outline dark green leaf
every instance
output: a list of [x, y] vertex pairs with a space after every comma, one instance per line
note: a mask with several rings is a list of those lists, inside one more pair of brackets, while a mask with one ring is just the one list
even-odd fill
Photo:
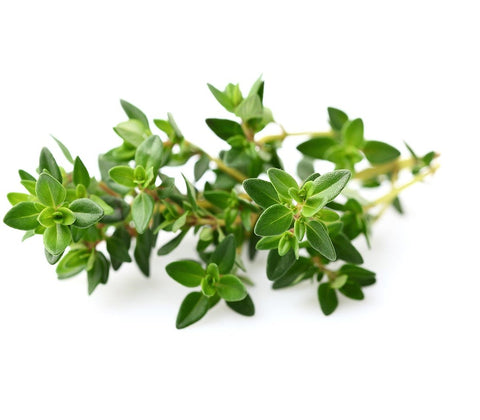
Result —
[[307, 239], [311, 246], [316, 250], [322, 255], [333, 262], [337, 256], [331, 240], [328, 234], [328, 230], [323, 223], [313, 220], [306, 222], [306, 231]]
[[363, 147], [363, 151], [368, 161], [373, 164], [381, 164], [386, 163], [392, 161], [396, 159], [400, 156], [400, 152], [395, 148], [386, 143], [378, 141], [367, 141]]
[[211, 119], [206, 119], [206, 123], [211, 130], [219, 137], [224, 140], [228, 140], [229, 138], [237, 135], [244, 136], [244, 133], [241, 125], [234, 121], [229, 120], [225, 119], [219, 119], [209, 118]]
[[393, 200], [392, 204], [396, 211], [400, 214], [404, 214], [403, 206], [402, 205], [400, 200], [398, 196]]
[[38, 227], [39, 225], [37, 218], [38, 218], [39, 212], [33, 202], [20, 202], [10, 209], [7, 213], [3, 219], [4, 223], [10, 227], [21, 230], [32, 230]]
[[187, 287], [196, 287], [200, 285], [202, 279], [205, 275], [205, 269], [197, 262], [189, 260], [181, 260], [170, 263], [166, 266], [166, 270], [169, 276], [179, 283]]
[[19, 170], [18, 172], [21, 180], [24, 181], [31, 181], [36, 182], [36, 178], [32, 176], [32, 175], [27, 172], [23, 170]]
[[342, 286], [339, 290], [341, 293], [348, 297], [352, 299], [359, 300], [363, 300], [364, 296], [363, 292], [360, 286], [356, 281], [349, 279], [348, 279], [344, 286]]
[[46, 229], [43, 235], [45, 248], [50, 253], [56, 255], [60, 254], [70, 245], [72, 238], [71, 232], [69, 227], [59, 224], [55, 224], [55, 225]]
[[332, 128], [333, 129], [339, 131], [341, 130], [344, 124], [348, 121], [348, 117], [346, 113], [340, 110], [335, 108], [331, 107], [327, 108], [329, 116], [329, 121]]
[[163, 144], [159, 136], [153, 135], [146, 139], [137, 149], [135, 156], [135, 161], [137, 166], [142, 166], [146, 170], [152, 169], [155, 176], [161, 166], [162, 160], [163, 148]]
[[73, 175], [73, 181], [75, 185], [83, 184], [87, 189], [90, 183], [90, 176], [87, 169], [79, 157], [76, 157], [74, 164]]
[[58, 182], [62, 183], [63, 179], [62, 178], [61, 172], [57, 164], [55, 159], [51, 153], [48, 148], [43, 148], [40, 153], [39, 166], [39, 172], [42, 172], [44, 170], [48, 171], [48, 173], [54, 177]]
[[119, 262], [131, 262], [132, 260], [129, 254], [129, 248], [125, 242], [120, 238], [116, 236], [112, 236], [106, 239], [106, 244], [107, 250], [110, 255], [112, 260], [115, 260]]
[[88, 283], [88, 294], [91, 295], [99, 284], [106, 284], [108, 280], [109, 274], [110, 265], [103, 253], [97, 251], [95, 254], [93, 266], [87, 273]]
[[225, 300], [230, 302], [235, 301], [241, 301], [247, 296], [247, 292], [245, 286], [239, 278], [233, 275], [228, 274], [221, 276], [219, 280], [215, 285], [218, 295]]
[[108, 206], [109, 206], [113, 209], [113, 213], [109, 214], [105, 213], [105, 214], [101, 220], [102, 223], [115, 223], [124, 220], [128, 215], [130, 211], [130, 206], [123, 200], [121, 198], [109, 196], [102, 196], [101, 199], [106, 202]]
[[232, 200], [232, 194], [229, 192], [221, 190], [213, 190], [209, 191], [205, 191], [204, 194], [205, 199], [216, 206], [222, 209], [225, 209], [229, 207]]
[[364, 268], [349, 264], [344, 264], [339, 271], [339, 273], [347, 275], [349, 279], [358, 282], [362, 286], [366, 286], [374, 284], [376, 281], [376, 277], [375, 273]]
[[255, 313], [255, 309], [254, 304], [249, 294], [247, 294], [245, 298], [243, 300], [237, 301], [227, 301], [226, 303], [228, 307], [229, 307], [236, 312], [242, 315], [247, 316], [253, 316]]
[[135, 224], [135, 227], [138, 233], [143, 233], [147, 228], [152, 217], [154, 208], [154, 200], [148, 193], [142, 192], [136, 196], [132, 204], [132, 218]]
[[181, 242], [189, 230], [187, 229], [185, 230], [184, 230], [178, 235], [168, 242], [158, 249], [157, 255], [161, 256], [166, 255], [173, 251]]
[[329, 315], [334, 312], [338, 305], [338, 299], [335, 290], [331, 288], [328, 283], [320, 283], [318, 290], [318, 298], [322, 312], [326, 315]]
[[325, 159], [326, 152], [329, 148], [337, 143], [333, 138], [324, 136], [322, 137], [315, 137], [297, 146], [297, 149], [303, 154], [310, 157], [318, 159]]
[[353, 264], [363, 264], [363, 259], [361, 255], [358, 251], [352, 244], [346, 236], [342, 233], [337, 235], [333, 239], [333, 243], [337, 254], [337, 258]]
[[243, 186], [248, 195], [261, 207], [266, 208], [279, 203], [279, 198], [277, 193], [275, 189], [271, 183], [267, 181], [259, 179], [255, 179], [251, 178], [253, 179], [248, 179], [243, 182]]
[[151, 230], [147, 229], [143, 234], [139, 234], [136, 239], [136, 243], [134, 253], [134, 257], [137, 264], [139, 268], [145, 276], [149, 277], [150, 269], [150, 258], [152, 247], [154, 244], [154, 236]]
[[294, 252], [291, 249], [286, 255], [282, 256], [279, 255], [278, 250], [273, 249], [269, 252], [267, 260], [266, 273], [269, 280], [276, 280], [283, 276], [290, 268], [295, 263], [296, 259]]
[[198, 321], [207, 313], [209, 307], [210, 299], [201, 292], [192, 292], [186, 296], [181, 305], [177, 316], [176, 323], [176, 328], [181, 329], [186, 327]]
[[104, 215], [104, 212], [102, 208], [92, 200], [86, 198], [82, 198], [74, 201], [70, 204], [69, 208], [73, 213], [76, 219], [74, 225], [80, 228], [87, 228], [95, 224], [100, 221]]
[[145, 114], [139, 109], [135, 106], [128, 102], [124, 100], [120, 100], [121, 105], [126, 114], [129, 119], [134, 119], [140, 121], [144, 126], [148, 128], [149, 126], [148, 120]]
[[41, 173], [36, 184], [36, 194], [40, 202], [45, 205], [51, 207], [56, 207], [62, 204], [66, 197], [66, 191], [62, 184], [55, 179], [54, 177], [47, 173]]
[[47, 261], [50, 265], [54, 265], [59, 261], [63, 254], [63, 253], [58, 254], [56, 255], [52, 254], [45, 249], [44, 250], [45, 256], [47, 260]]
[[276, 204], [265, 209], [258, 219], [254, 229], [255, 234], [261, 236], [273, 236], [281, 234], [289, 229], [293, 220], [293, 214], [291, 210], [280, 204]]
[[286, 287], [295, 284], [304, 279], [311, 277], [315, 273], [313, 263], [311, 258], [299, 257], [289, 269], [282, 273], [280, 277], [275, 280], [272, 286], [273, 289], [278, 289]]
[[210, 259], [210, 263], [217, 263], [220, 274], [225, 274], [229, 273], [232, 269], [235, 262], [236, 251], [236, 247], [234, 235], [230, 234], [223, 239], [217, 246], [215, 250], [212, 254]]
[[194, 177], [195, 181], [198, 181], [204, 174], [209, 168], [210, 160], [207, 154], [201, 154], [199, 158], [196, 162], [194, 166]]

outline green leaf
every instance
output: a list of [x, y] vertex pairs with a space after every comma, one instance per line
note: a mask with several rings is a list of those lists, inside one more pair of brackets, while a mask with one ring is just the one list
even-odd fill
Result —
[[49, 207], [45, 207], [41, 212], [38, 217], [38, 222], [43, 226], [48, 228], [53, 226], [56, 224], [71, 225], [75, 222], [76, 218], [72, 211], [64, 207], [56, 209]]
[[198, 207], [196, 199], [196, 194], [195, 187], [188, 181], [186, 177], [182, 174], [182, 176], [184, 179], [186, 185], [187, 193], [188, 200], [193, 210], [198, 210]]
[[314, 220], [306, 222], [306, 233], [307, 239], [310, 245], [322, 255], [331, 261], [335, 260], [337, 256], [336, 255], [335, 249], [329, 236], [328, 231], [324, 224]]
[[366, 286], [374, 284], [376, 281], [376, 277], [375, 273], [371, 271], [364, 268], [349, 264], [345, 264], [340, 268], [339, 273], [347, 275], [349, 279], [358, 282], [362, 286]]
[[229, 192], [221, 190], [208, 190], [204, 192], [204, 196], [206, 200], [218, 207], [222, 209], [229, 208], [232, 201], [232, 194]]
[[179, 260], [181, 261], [176, 261], [169, 264], [165, 268], [169, 276], [179, 283], [187, 287], [196, 287], [200, 285], [202, 279], [205, 275], [205, 269], [197, 262], [189, 260]]
[[346, 282], [339, 290], [341, 293], [350, 298], [356, 300], [360, 300], [364, 299], [364, 294], [360, 286], [356, 281], [349, 279]]
[[69, 163], [70, 162], [72, 165], [74, 162], [73, 158], [67, 147], [59, 140], [52, 135], [51, 136], [60, 148], [63, 154]]
[[68, 252], [60, 261], [56, 269], [58, 279], [65, 279], [70, 278], [74, 276], [82, 271], [86, 268], [88, 259], [89, 259], [91, 252], [86, 249], [76, 249]]
[[315, 137], [305, 142], [298, 145], [297, 148], [301, 153], [307, 156], [317, 159], [325, 159], [327, 150], [332, 146], [337, 144], [337, 141], [330, 137], [321, 136], [323, 137]]
[[40, 202], [45, 205], [51, 207], [56, 207], [62, 204], [66, 197], [66, 190], [61, 183], [57, 181], [54, 177], [47, 173], [41, 173], [36, 184], [36, 194]]
[[348, 277], [347, 275], [338, 275], [334, 280], [330, 282], [330, 287], [334, 289], [338, 289], [344, 286], [347, 281]]
[[279, 203], [279, 198], [277, 193], [275, 189], [271, 183], [267, 181], [259, 179], [252, 178], [244, 181], [243, 186], [248, 195], [261, 207], [266, 208]]
[[12, 228], [26, 231], [36, 229], [39, 225], [38, 219], [39, 212], [33, 202], [20, 202], [10, 209], [4, 217], [3, 221], [7, 225]]
[[259, 118], [263, 118], [263, 106], [260, 97], [256, 95], [246, 97], [235, 109], [235, 114], [244, 121], [246, 122], [252, 119]]
[[163, 144], [159, 136], [153, 135], [146, 139], [137, 149], [135, 156], [135, 161], [137, 166], [142, 166], [148, 171], [151, 167], [155, 176], [161, 166], [163, 157]]
[[216, 263], [218, 266], [220, 274], [226, 274], [230, 272], [234, 266], [236, 254], [236, 247], [234, 235], [230, 234], [223, 239], [217, 246], [215, 250], [212, 254], [210, 258], [210, 263]]
[[266, 272], [268, 280], [276, 280], [283, 276], [295, 263], [296, 259], [294, 252], [291, 249], [286, 255], [282, 256], [279, 255], [278, 250], [272, 249], [269, 253], [267, 259]]
[[399, 197], [397, 196], [392, 202], [392, 204], [396, 211], [400, 214], [404, 214], [404, 212], [402, 204]]
[[154, 200], [148, 193], [142, 192], [136, 196], [132, 204], [132, 218], [135, 224], [135, 227], [138, 233], [143, 233], [147, 228], [152, 217], [154, 208]]
[[311, 258], [300, 257], [298, 260], [296, 260], [290, 268], [282, 273], [281, 272], [281, 276], [276, 279], [272, 285], [272, 289], [278, 289], [287, 287], [298, 283], [303, 280], [313, 276], [316, 271]]
[[184, 213], [181, 216], [177, 218], [171, 227], [172, 232], [174, 232], [174, 233], [183, 227], [186, 223], [189, 213], [188, 211]]
[[313, 161], [311, 158], [305, 156], [298, 162], [297, 167], [297, 173], [299, 177], [303, 180], [304, 180], [310, 176], [315, 171]]
[[36, 182], [36, 178], [32, 176], [32, 175], [27, 172], [23, 170], [19, 170], [18, 172], [21, 180], [24, 181], [31, 181]]
[[239, 301], [226, 301], [227, 306], [229, 307], [236, 312], [242, 315], [247, 316], [253, 316], [255, 313], [255, 307], [253, 302], [249, 294], [247, 294], [245, 298]]
[[289, 189], [292, 188], [296, 191], [299, 189], [298, 185], [294, 178], [286, 172], [280, 169], [276, 168], [270, 168], [267, 173], [270, 180], [272, 184], [277, 192], [279, 196], [291, 201], [289, 193]]
[[143, 234], [139, 234], [136, 239], [136, 243], [134, 253], [134, 257], [137, 264], [139, 268], [145, 276], [149, 277], [150, 269], [150, 259], [152, 247], [154, 244], [154, 236], [151, 230], [147, 229]]
[[395, 148], [386, 143], [378, 141], [367, 141], [363, 147], [363, 151], [368, 161], [373, 164], [381, 164], [386, 163], [392, 161], [396, 159], [400, 156], [400, 152]]
[[194, 166], [194, 177], [195, 181], [198, 181], [205, 173], [209, 168], [210, 160], [207, 154], [201, 154], [199, 158], [196, 162]]
[[178, 235], [168, 242], [158, 249], [157, 255], [161, 256], [166, 255], [173, 251], [181, 242], [189, 230], [187, 229], [185, 230], [184, 230]]
[[363, 259], [361, 255], [358, 250], [354, 247], [347, 237], [342, 233], [340, 233], [333, 238], [333, 244], [336, 250], [337, 258], [353, 264], [363, 264]]
[[51, 265], [53, 265], [57, 263], [60, 259], [62, 257], [63, 253], [57, 254], [56, 255], [52, 254], [45, 249], [44, 248], [44, 253], [48, 263]]
[[316, 178], [313, 182], [312, 192], [312, 196], [320, 194], [325, 199], [327, 203], [331, 201], [338, 196], [345, 187], [351, 177], [351, 172], [348, 170], [336, 170], [331, 172], [327, 173]]
[[22, 180], [21, 183], [31, 195], [35, 196], [36, 194], [36, 181], [26, 180]]
[[61, 254], [70, 244], [72, 240], [71, 232], [69, 227], [59, 224], [55, 224], [55, 225], [46, 229], [43, 235], [44, 243], [46, 250], [50, 253], [54, 255]]
[[239, 278], [233, 275], [227, 274], [228, 275], [221, 276], [219, 280], [215, 285], [218, 295], [225, 300], [230, 302], [235, 301], [241, 301], [247, 296], [247, 292], [245, 286]]
[[39, 172], [43, 172], [45, 170], [54, 178], [61, 183], [63, 181], [62, 177], [61, 172], [57, 164], [55, 159], [49, 149], [44, 147], [41, 151], [40, 155], [39, 164]]
[[211, 92], [217, 100], [227, 111], [232, 112], [234, 111], [235, 107], [234, 103], [233, 102], [229, 97], [228, 95], [221, 91], [216, 88], [210, 84], [206, 84]]
[[348, 121], [348, 117], [346, 113], [340, 110], [335, 108], [329, 107], [328, 109], [327, 107], [329, 118], [329, 122], [332, 128], [333, 129], [339, 131], [341, 130], [344, 124]]
[[130, 120], [121, 123], [114, 127], [114, 131], [129, 145], [133, 147], [138, 147], [145, 139], [150, 133], [148, 129], [141, 121], [134, 119], [128, 119]]
[[346, 124], [343, 128], [343, 136], [345, 144], [359, 148], [363, 146], [364, 140], [364, 127], [362, 119], [358, 118]]
[[76, 157], [74, 164], [73, 175], [73, 181], [75, 185], [83, 184], [87, 189], [90, 184], [90, 176], [87, 169], [79, 157]]
[[134, 169], [128, 166], [115, 166], [109, 170], [109, 175], [112, 179], [112, 180], [121, 185], [132, 188], [136, 187], [134, 175]]
[[254, 229], [255, 234], [259, 236], [273, 236], [278, 235], [288, 230], [293, 220], [293, 214], [291, 210], [280, 204], [276, 204], [265, 209], [258, 219]]
[[192, 292], [186, 296], [181, 305], [177, 316], [176, 323], [176, 329], [182, 329], [200, 320], [207, 312], [210, 306], [210, 299], [201, 292]]
[[128, 102], [124, 100], [120, 100], [121, 105], [126, 114], [129, 119], [132, 119], [140, 121], [144, 126], [148, 128], [149, 126], [148, 120], [146, 116], [140, 109]]
[[74, 225], [80, 228], [87, 228], [95, 224], [100, 221], [104, 215], [104, 211], [98, 204], [91, 200], [86, 198], [82, 198], [73, 201], [69, 207], [73, 213], [76, 219]]
[[234, 121], [229, 120], [225, 119], [219, 119], [209, 118], [211, 119], [206, 119], [206, 123], [211, 130], [220, 138], [224, 140], [228, 140], [229, 138], [237, 135], [244, 136], [244, 133], [241, 125]]
[[88, 294], [91, 295], [99, 284], [106, 284], [108, 280], [109, 274], [110, 265], [107, 259], [102, 253], [97, 251], [95, 254], [93, 266], [91, 269], [87, 271], [88, 287]]
[[318, 298], [322, 312], [326, 315], [329, 315], [334, 312], [338, 305], [338, 299], [335, 290], [331, 288], [328, 283], [320, 283], [318, 290]]
[[11, 205], [13, 206], [21, 202], [29, 201], [33, 198], [30, 195], [22, 193], [21, 193], [12, 192], [7, 194], [7, 198]]
[[278, 236], [273, 236], [263, 237], [257, 242], [255, 246], [257, 250], [265, 250], [276, 249], [282, 236], [280, 235]]
[[170, 113], [167, 114], [168, 120], [168, 121], [173, 130], [174, 136], [174, 140], [178, 141], [183, 139], [184, 137], [177, 124], [172, 114]]
[[129, 244], [127, 243], [121, 238], [117, 236], [112, 236], [106, 239], [106, 244], [107, 250], [112, 260], [115, 260], [120, 263], [127, 262], [131, 262], [132, 259], [129, 253]]

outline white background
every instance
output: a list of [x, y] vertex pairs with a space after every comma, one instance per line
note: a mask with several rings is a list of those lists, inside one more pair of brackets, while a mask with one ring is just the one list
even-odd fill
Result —
[[[178, 332], [174, 327], [177, 308], [187, 291], [166, 276], [163, 269], [169, 258], [153, 258], [153, 276], [146, 280], [133, 265], [111, 276], [109, 284], [88, 297], [84, 275], [60, 283], [44, 259], [39, 237], [21, 244], [22, 233], [1, 225], [0, 362], [0, 419], [181, 419], [185, 418], [418, 419], [478, 419], [479, 354], [478, 335], [479, 308], [478, 239], [478, 181], [480, 69], [478, 58], [480, 33], [475, 1], [390, 1], [201, 2], [121, 1], [110, 2], [18, 1], [0, 5], [0, 90], [1, 152], [0, 214], [8, 211], [7, 191], [20, 191], [16, 169], [35, 170], [41, 146], [47, 145], [61, 156], [49, 133], [61, 139], [95, 171], [97, 154], [120, 143], [110, 127], [125, 119], [117, 100], [122, 97], [141, 107], [151, 118], [163, 118], [170, 110], [188, 138], [215, 153], [223, 145], [204, 125], [204, 118], [226, 116], [206, 88], [207, 81], [221, 88], [228, 82], [240, 82], [246, 88], [262, 73], [266, 81], [265, 102], [288, 130], [326, 129], [326, 106], [337, 106], [365, 119], [367, 137], [391, 142], [400, 148], [405, 139], [421, 153], [434, 149], [441, 153], [441, 169], [434, 177], [404, 193], [405, 218], [389, 212], [375, 227], [372, 252], [359, 240], [358, 247], [365, 252], [365, 266], [378, 272], [378, 284], [367, 290], [365, 302], [342, 301], [336, 313], [327, 319], [319, 312], [315, 286], [307, 282], [292, 290], [272, 291], [262, 269], [263, 257], [249, 269], [257, 285], [251, 290], [258, 311], [254, 318], [242, 318], [221, 304], [196, 326]], [[291, 168], [297, 156], [293, 141], [282, 154]], [[194, 246], [190, 241], [172, 257], [186, 257]]]

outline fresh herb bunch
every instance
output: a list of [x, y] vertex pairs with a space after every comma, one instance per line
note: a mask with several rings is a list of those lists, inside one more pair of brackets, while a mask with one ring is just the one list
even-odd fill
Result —
[[[118, 270], [122, 264], [134, 261], [147, 277], [150, 272], [150, 258], [161, 231], [177, 234], [156, 251], [161, 257], [174, 250], [190, 231], [196, 236], [198, 260], [184, 259], [167, 264], [166, 271], [170, 277], [187, 288], [200, 288], [188, 294], [181, 304], [176, 323], [177, 328], [183, 328], [199, 320], [222, 299], [233, 310], [248, 317], [254, 314], [254, 304], [246, 288], [252, 283], [246, 276], [241, 250], [245, 244], [248, 249], [248, 257], [253, 260], [258, 250], [268, 251], [266, 274], [275, 289], [290, 287], [308, 279], [316, 284], [320, 307], [325, 315], [331, 314], [338, 306], [338, 292], [357, 301], [364, 298], [363, 288], [376, 282], [375, 273], [362, 267], [363, 257], [351, 241], [362, 235], [368, 242], [372, 224], [390, 205], [402, 213], [399, 192], [436, 171], [434, 151], [420, 157], [407, 145], [410, 157], [401, 160], [399, 151], [387, 143], [365, 139], [363, 120], [351, 119], [340, 109], [328, 108], [330, 131], [321, 133], [311, 132], [289, 133], [279, 124], [280, 134], [257, 138], [257, 134], [274, 121], [271, 111], [263, 105], [264, 82], [259, 78], [245, 97], [238, 85], [230, 84], [222, 91], [207, 85], [217, 100], [236, 120], [207, 118], [206, 123], [216, 136], [225, 141], [225, 148], [217, 158], [185, 139], [172, 116], [152, 121], [162, 134], [153, 134], [148, 119], [142, 111], [126, 101], [120, 101], [128, 119], [113, 128], [123, 143], [99, 157], [100, 179], [93, 178], [80, 158], [74, 158], [62, 142], [55, 140], [71, 166], [68, 170], [59, 167], [52, 153], [46, 148], [42, 149], [36, 177], [20, 169], [21, 183], [28, 193], [8, 193], [8, 199], [13, 206], [3, 220], [8, 226], [26, 231], [23, 239], [42, 234], [46, 258], [50, 264], [57, 264], [56, 271], [59, 279], [68, 279], [86, 270], [89, 294], [108, 281], [110, 269]], [[303, 155], [298, 165], [298, 179], [284, 171], [278, 151], [285, 139], [295, 136], [308, 137], [297, 148]], [[185, 176], [180, 180], [164, 175], [163, 168], [185, 165], [190, 159], [194, 159], [194, 183]], [[373, 201], [362, 199], [361, 190], [378, 188], [390, 184], [390, 191]], [[315, 160], [331, 162], [333, 171], [322, 174], [314, 173]], [[399, 172], [411, 172], [411, 180], [398, 186]], [[209, 170], [212, 181], [201, 183], [201, 179]], [[176, 187], [179, 182], [187, 193]]]

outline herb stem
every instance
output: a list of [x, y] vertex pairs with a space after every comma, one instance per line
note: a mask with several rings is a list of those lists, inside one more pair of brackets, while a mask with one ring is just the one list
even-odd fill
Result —
[[302, 131], [304, 132], [286, 132], [281, 125], [282, 133], [275, 135], [269, 135], [261, 138], [255, 142], [258, 146], [262, 146], [268, 143], [278, 141], [282, 141], [288, 137], [300, 136], [321, 137], [325, 136], [328, 137], [333, 135], [332, 131], [322, 132]]
[[390, 192], [372, 202], [367, 204], [363, 206], [364, 210], [368, 210], [382, 204], [385, 204], [387, 208], [391, 203], [402, 191], [418, 182], [422, 181], [428, 176], [434, 174], [439, 167], [439, 165], [436, 165], [421, 173], [415, 176], [408, 182], [398, 187], [393, 187]]

